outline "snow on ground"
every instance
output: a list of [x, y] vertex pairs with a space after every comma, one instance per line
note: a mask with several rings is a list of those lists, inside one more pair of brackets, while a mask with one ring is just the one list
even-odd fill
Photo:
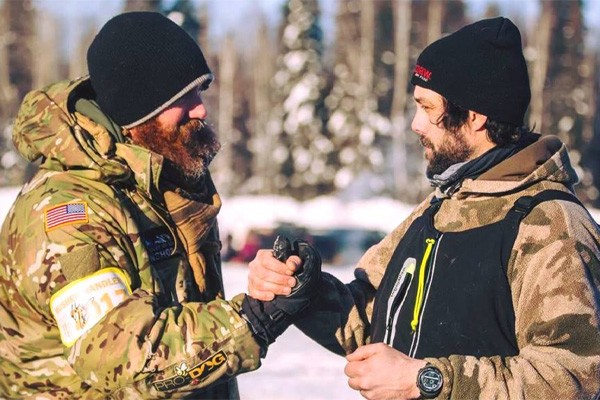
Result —
[[[343, 370], [346, 364], [344, 358], [327, 351], [306, 337], [296, 327], [291, 327], [271, 346], [262, 366], [256, 371], [240, 375], [238, 381], [242, 400], [337, 400], [341, 399], [356, 400], [363, 398], [348, 386]], [[377, 198], [344, 204], [333, 197], [321, 197], [302, 203], [286, 198], [271, 196], [258, 197], [240, 197], [224, 199], [219, 221], [221, 231], [233, 234], [238, 240], [242, 240], [249, 228], [269, 228], [280, 222], [300, 223], [309, 228], [351, 227], [361, 227], [389, 232], [409, 214], [413, 207], [389, 199]], [[239, 293], [246, 291], [247, 281], [246, 264], [225, 263], [223, 269], [226, 297], [230, 298]], [[0, 222], [3, 220], [19, 190], [15, 188], [0, 188]], [[352, 266], [338, 267], [323, 267], [346, 283], [352, 279]], [[600, 222], [600, 210], [591, 209], [591, 215]]]
[[[290, 327], [270, 348], [262, 366], [256, 371], [244, 374], [238, 377], [239, 390], [242, 400], [318, 400], [363, 399], [358, 393], [348, 387], [346, 378], [343, 372], [346, 363], [343, 357], [338, 356], [322, 348], [294, 327]], [[303, 220], [305, 213], [318, 217], [318, 223], [335, 222], [331, 215], [325, 215], [308, 206], [301, 206], [292, 200], [280, 198], [266, 198], [233, 199], [225, 202], [220, 223], [221, 229], [228, 229], [231, 225], [242, 231], [255, 224], [267, 223], [290, 216]], [[246, 264], [224, 263], [223, 270], [226, 297], [230, 298], [239, 293], [247, 291], [247, 269]], [[16, 188], [0, 188], [0, 223], [2, 222], [20, 189]], [[352, 267], [323, 268], [346, 282], [352, 279]], [[330, 208], [328, 212], [336, 214], [335, 209]]]
[[272, 228], [281, 223], [292, 223], [313, 229], [338, 228], [362, 228], [390, 232], [410, 213], [414, 206], [406, 205], [388, 198], [376, 198], [346, 203], [330, 196], [323, 196], [304, 202], [298, 202], [293, 199], [275, 196], [241, 196], [222, 200], [223, 204], [219, 217], [219, 224], [221, 235], [231, 233], [237, 248], [241, 246], [249, 228]]
[[[344, 358], [334, 354], [324, 349], [303, 334], [296, 328], [292, 326], [271, 345], [261, 367], [258, 370], [237, 376], [241, 400], [357, 400], [362, 398], [359, 393], [351, 389], [347, 384], [347, 379], [343, 372], [346, 363]], [[223, 267], [223, 273], [226, 293], [226, 297], [230, 298], [239, 293], [246, 291], [247, 281], [247, 273], [246, 266], [242, 264], [231, 264], [226, 263]], [[326, 271], [332, 273], [344, 282], [348, 282], [352, 279], [353, 273], [352, 267], [324, 267]]]
[[16, 197], [20, 190], [19, 188], [8, 187], [10, 188], [0, 188], [0, 225], [4, 220], [4, 219]]

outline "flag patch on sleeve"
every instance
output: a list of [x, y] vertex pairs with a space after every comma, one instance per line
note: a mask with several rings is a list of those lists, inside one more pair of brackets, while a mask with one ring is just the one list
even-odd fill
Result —
[[86, 202], [71, 202], [53, 206], [45, 211], [44, 219], [46, 232], [50, 231], [56, 228], [63, 226], [75, 224], [87, 223], [89, 219], [88, 216], [88, 208]]

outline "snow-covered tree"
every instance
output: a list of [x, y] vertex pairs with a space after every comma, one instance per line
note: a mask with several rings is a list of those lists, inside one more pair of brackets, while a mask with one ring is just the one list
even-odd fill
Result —
[[0, 90], [0, 185], [11, 185], [20, 184], [27, 164], [16, 152], [12, 143], [12, 122], [21, 100], [26, 93], [32, 89], [34, 77], [34, 67], [36, 36], [36, 13], [31, 0], [7, 1], [1, 4], [0, 15], [2, 26], [0, 30]]
[[317, 0], [289, 0], [284, 7], [284, 21], [280, 31], [281, 49], [272, 83], [275, 105], [272, 109], [268, 133], [274, 140], [267, 156], [272, 159], [274, 172], [273, 181], [276, 192], [291, 195], [300, 199], [306, 199], [332, 190], [335, 170], [330, 161], [334, 146], [326, 134], [323, 124], [324, 105], [323, 100], [323, 91], [325, 86], [324, 71], [322, 60], [322, 33], [319, 20], [320, 14], [319, 6]]
[[201, 28], [200, 22], [198, 20], [197, 12], [195, 7], [191, 0], [176, 0], [173, 4], [168, 7], [163, 9], [164, 14], [180, 26], [193, 38], [197, 40], [200, 36]]
[[274, 184], [277, 170], [273, 167], [274, 163], [272, 158], [275, 140], [279, 135], [280, 129], [269, 129], [270, 123], [270, 111], [272, 107], [269, 84], [275, 68], [275, 58], [276, 50], [272, 39], [269, 34], [269, 28], [264, 18], [262, 18], [251, 46], [249, 46], [250, 54], [248, 64], [252, 68], [246, 68], [250, 74], [248, 102], [250, 118], [247, 122], [250, 126], [251, 134], [248, 139], [248, 150], [252, 155], [251, 177], [244, 183], [242, 191], [246, 193], [265, 194], [271, 194], [276, 191]]
[[571, 159], [576, 167], [582, 182], [577, 188], [579, 196], [586, 200], [598, 200], [598, 188], [592, 188], [592, 175], [583, 168], [587, 160], [582, 160], [590, 141], [593, 110], [589, 107], [593, 102], [593, 94], [590, 89], [593, 85], [593, 63], [591, 58], [586, 58], [584, 39], [585, 29], [582, 8], [582, 1], [559, 0], [551, 2], [541, 2], [541, 8], [548, 9], [552, 17], [549, 36], [548, 59], [543, 96], [544, 100], [542, 118], [539, 125], [543, 133], [557, 134], [569, 147]]
[[334, 83], [331, 91], [326, 99], [329, 115], [327, 126], [335, 149], [337, 169], [335, 177], [335, 185], [338, 190], [352, 191], [348, 195], [352, 197], [384, 192], [389, 186], [389, 182], [385, 182], [383, 173], [385, 165], [384, 149], [389, 146], [389, 120], [378, 111], [378, 98], [374, 91], [375, 25], [375, 3], [356, 0], [347, 0], [338, 2], [334, 68]]

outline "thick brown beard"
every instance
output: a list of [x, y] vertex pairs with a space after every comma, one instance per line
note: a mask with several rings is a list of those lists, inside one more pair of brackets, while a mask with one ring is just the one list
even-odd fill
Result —
[[447, 131], [444, 138], [444, 140], [436, 151], [431, 141], [423, 136], [420, 140], [423, 147], [432, 149], [432, 155], [428, 162], [426, 174], [429, 178], [435, 175], [441, 174], [452, 165], [469, 160], [473, 153], [473, 149], [470, 148], [467, 143], [462, 132], [452, 133]]
[[165, 160], [165, 174], [170, 174], [175, 176], [165, 176], [169, 180], [182, 183], [185, 187], [194, 187], [207, 173], [209, 165], [221, 147], [214, 131], [202, 120], [197, 119], [189, 120], [184, 124], [172, 129], [163, 126], [154, 118], [143, 124], [131, 129], [131, 136], [134, 143], [163, 156]]

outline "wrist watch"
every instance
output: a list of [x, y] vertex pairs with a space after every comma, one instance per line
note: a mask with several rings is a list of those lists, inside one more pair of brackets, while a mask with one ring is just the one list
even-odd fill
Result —
[[419, 370], [417, 377], [417, 386], [421, 394], [421, 398], [428, 399], [435, 398], [441, 392], [443, 385], [443, 376], [440, 370], [436, 367], [429, 363], [427, 363], [424, 367]]

